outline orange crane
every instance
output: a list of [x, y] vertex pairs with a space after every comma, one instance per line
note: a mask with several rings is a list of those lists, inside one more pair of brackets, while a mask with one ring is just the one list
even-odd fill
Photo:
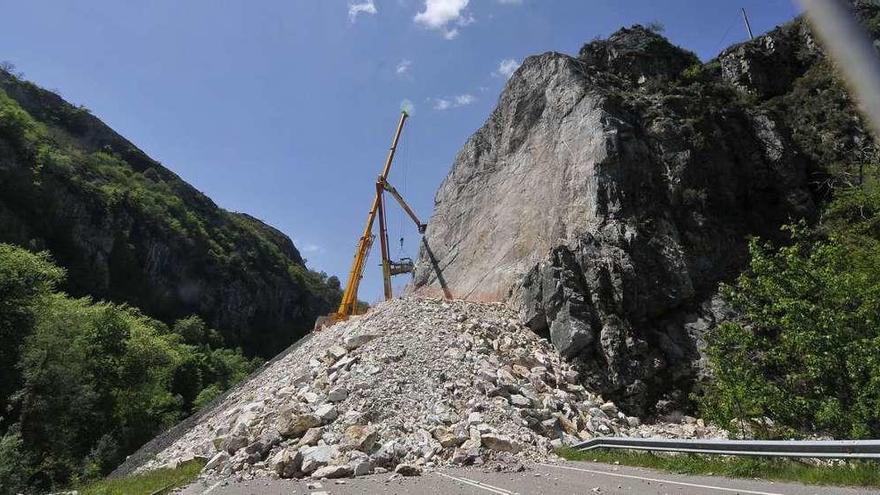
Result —
[[394, 187], [387, 180], [403, 128], [409, 114], [404, 110], [401, 114], [383, 169], [376, 182], [376, 192], [363, 233], [358, 242], [346, 286], [339, 306], [336, 312], [317, 319], [315, 326], [315, 330], [346, 320], [352, 315], [361, 313], [358, 307], [358, 291], [370, 250], [374, 241], [373, 226], [378, 216], [379, 222], [382, 268], [385, 300], [392, 299], [391, 276], [413, 272], [413, 263], [411, 259], [405, 258], [395, 262], [390, 259], [385, 214], [384, 193], [388, 192], [395, 198], [407, 214], [416, 224], [421, 235], [425, 232], [426, 225], [421, 223], [417, 216]]

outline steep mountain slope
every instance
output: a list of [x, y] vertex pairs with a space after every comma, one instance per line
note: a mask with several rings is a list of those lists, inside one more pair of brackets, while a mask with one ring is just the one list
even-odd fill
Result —
[[[639, 25], [585, 45], [577, 57], [552, 52], [528, 58], [508, 83], [490, 120], [467, 141], [437, 194], [416, 276], [418, 291], [475, 299], [508, 301], [532, 329], [547, 336], [562, 353], [580, 363], [584, 382], [638, 413], [682, 400], [700, 372], [703, 333], [727, 313], [716, 292], [720, 282], [732, 279], [744, 266], [749, 236], [781, 239], [780, 226], [793, 220], [815, 218], [816, 204], [836, 181], [851, 176], [847, 165], [856, 151], [876, 152], [864, 127], [805, 23], [798, 19], [748, 43], [732, 47], [707, 64]], [[880, 10], [867, 2], [854, 2], [872, 28]]]
[[167, 322], [195, 313], [221, 332], [229, 346], [242, 346], [247, 353], [271, 357], [306, 331], [318, 314], [329, 312], [338, 298], [338, 281], [308, 270], [295, 246], [285, 235], [251, 216], [226, 211], [81, 108], [74, 107], [58, 96], [0, 70], [0, 242], [10, 242], [38, 250], [47, 249], [68, 272], [66, 291], [129, 304]]

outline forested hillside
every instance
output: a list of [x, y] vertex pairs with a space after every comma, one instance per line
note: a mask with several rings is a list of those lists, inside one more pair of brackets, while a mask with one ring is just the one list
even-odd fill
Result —
[[0, 441], [0, 493], [17, 493], [27, 490], [45, 490], [100, 476], [113, 468], [138, 446], [205, 404], [260, 365], [260, 360], [245, 358], [239, 350], [225, 349], [222, 337], [197, 317], [184, 318], [169, 326], [132, 307], [67, 296], [56, 289], [65, 279], [65, 271], [53, 263], [47, 253], [35, 254], [7, 244], [0, 244], [0, 370], [0, 404], [4, 412], [1, 426], [4, 432]]
[[201, 407], [308, 331], [317, 315], [329, 312], [339, 301], [339, 280], [309, 270], [293, 243], [282, 233], [249, 215], [227, 212], [82, 109], [6, 70], [0, 70], [0, 436], [0, 494], [58, 488], [105, 474], [143, 443]]
[[229, 345], [240, 346], [249, 354], [271, 357], [309, 329], [317, 315], [329, 312], [338, 297], [338, 281], [308, 270], [291, 239], [251, 216], [226, 211], [102, 123], [84, 108], [72, 106], [56, 95], [0, 69], [0, 240], [38, 250], [48, 250], [69, 275], [63, 288], [75, 296], [87, 295], [134, 306], [166, 323], [196, 313], [223, 335]]

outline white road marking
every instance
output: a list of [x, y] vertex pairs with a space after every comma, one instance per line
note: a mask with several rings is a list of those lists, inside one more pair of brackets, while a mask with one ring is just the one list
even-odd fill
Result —
[[222, 481], [218, 481], [207, 489], [208, 490], [204, 491], [202, 495], [207, 495], [223, 483]]
[[579, 471], [594, 474], [633, 479], [659, 483], [671, 484], [697, 488], [751, 495], [785, 495], [780, 493], [755, 491], [736, 488], [738, 489], [715, 486], [698, 484], [637, 476], [598, 470], [594, 470], [564, 466], [550, 464], [538, 463], [542, 466]]
[[481, 489], [497, 495], [516, 495], [512, 492], [503, 488], [491, 485], [474, 480], [449, 475], [441, 472], [436, 472], [441, 476]]

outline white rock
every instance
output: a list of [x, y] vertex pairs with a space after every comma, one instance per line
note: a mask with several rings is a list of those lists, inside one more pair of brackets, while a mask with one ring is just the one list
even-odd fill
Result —
[[316, 414], [292, 412], [285, 414], [283, 412], [276, 424], [277, 431], [284, 437], [299, 437], [310, 429], [322, 425], [322, 420]]
[[302, 437], [297, 444], [299, 447], [306, 446], [312, 446], [318, 443], [324, 433], [324, 428], [318, 427], [314, 427], [308, 429]]
[[334, 362], [340, 359], [347, 354], [347, 350], [343, 347], [338, 345], [334, 345], [327, 349], [325, 354], [326, 358], [332, 362]]
[[606, 402], [600, 406], [600, 409], [607, 415], [612, 415], [612, 416], [617, 414], [618, 410], [616, 406], [613, 402]]
[[356, 460], [351, 462], [350, 466], [352, 470], [352, 475], [356, 477], [368, 475], [372, 470], [372, 464], [369, 460], [363, 459], [365, 460]]
[[343, 347], [349, 351], [353, 350], [373, 340], [379, 336], [378, 334], [370, 333], [361, 333], [363, 334], [352, 335], [346, 336], [343, 341]]
[[212, 457], [205, 466], [204, 469], [206, 471], [211, 470], [223, 465], [228, 461], [230, 457], [227, 452], [219, 452]]
[[338, 411], [335, 405], [329, 404], [325, 404], [320, 406], [314, 411], [314, 415], [320, 420], [321, 424], [326, 424], [336, 419], [338, 415]]
[[483, 434], [480, 438], [483, 445], [492, 450], [516, 453], [522, 449], [522, 446], [509, 437], [490, 433], [488, 434]]
[[268, 467], [274, 471], [280, 478], [291, 478], [295, 476], [299, 473], [303, 458], [301, 452], [292, 448], [288, 448], [279, 451], [271, 457], [268, 463]]
[[345, 356], [332, 365], [329, 369], [332, 373], [340, 370], [348, 369], [347, 368], [358, 360], [358, 356]]
[[332, 479], [350, 477], [353, 471], [349, 465], [329, 465], [317, 469], [310, 475], [314, 478], [318, 479], [325, 478]]
[[330, 390], [327, 395], [327, 400], [331, 402], [339, 402], [343, 401], [347, 398], [349, 393], [347, 389], [340, 386], [341, 387], [336, 387]]
[[360, 425], [353, 425], [346, 428], [345, 432], [340, 441], [340, 448], [344, 450], [354, 450], [364, 452], [372, 450], [378, 440], [379, 436], [374, 427]]
[[325, 445], [320, 445], [312, 447], [303, 447], [298, 451], [302, 456], [302, 463], [301, 470], [303, 473], [310, 474], [319, 468], [328, 464], [338, 455], [338, 450], [335, 446]]

